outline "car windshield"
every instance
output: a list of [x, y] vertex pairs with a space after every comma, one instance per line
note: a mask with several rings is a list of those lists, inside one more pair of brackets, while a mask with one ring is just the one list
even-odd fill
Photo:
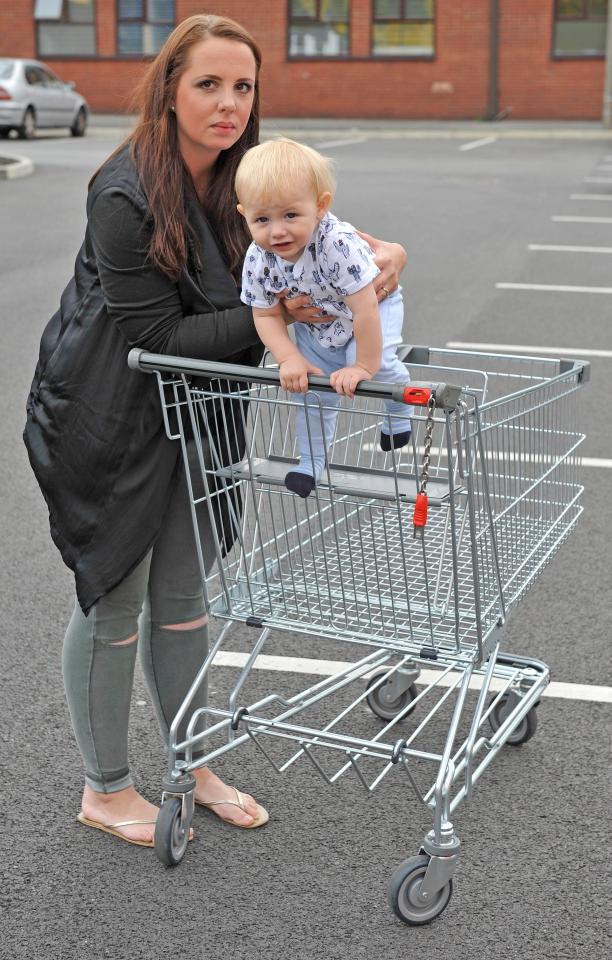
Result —
[[14, 61], [10, 60], [0, 60], [0, 79], [8, 79], [12, 74], [14, 67]]

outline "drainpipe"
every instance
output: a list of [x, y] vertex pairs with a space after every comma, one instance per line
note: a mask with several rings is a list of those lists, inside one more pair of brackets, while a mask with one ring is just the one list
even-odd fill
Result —
[[612, 9], [609, 7], [607, 26], [606, 65], [603, 105], [603, 126], [608, 129], [612, 128]]
[[490, 25], [489, 48], [489, 69], [488, 92], [488, 102], [487, 106], [486, 119], [490, 121], [495, 120], [499, 113], [498, 94], [498, 70], [499, 36], [499, 0], [490, 0]]

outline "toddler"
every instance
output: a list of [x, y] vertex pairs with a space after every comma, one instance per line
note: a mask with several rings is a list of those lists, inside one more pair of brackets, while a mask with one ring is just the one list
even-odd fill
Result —
[[[282, 387], [298, 395], [308, 391], [308, 374], [328, 375], [336, 394], [326, 395], [319, 404], [299, 405], [297, 416], [297, 433], [300, 463], [285, 476], [286, 488], [304, 498], [309, 496], [322, 474], [335, 427], [336, 409], [342, 395], [353, 396], [358, 383], [366, 379], [406, 384], [410, 378], [395, 352], [402, 338], [403, 306], [399, 290], [378, 303], [372, 280], [379, 274], [371, 249], [350, 224], [337, 219], [329, 210], [336, 185], [331, 162], [309, 147], [281, 137], [249, 149], [241, 161], [235, 178], [239, 212], [244, 216], [253, 239], [244, 259], [241, 300], [251, 306], [260, 338], [278, 362]], [[410, 440], [410, 408], [400, 402], [384, 401], [388, 415], [381, 426], [380, 444], [383, 451], [400, 448]], [[294, 324], [296, 344], [289, 338], [278, 293], [288, 291], [287, 296], [307, 295], [329, 322]]]

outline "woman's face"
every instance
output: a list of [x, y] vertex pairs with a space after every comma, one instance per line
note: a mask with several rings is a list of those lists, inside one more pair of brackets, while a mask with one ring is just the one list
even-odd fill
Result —
[[192, 47], [186, 68], [178, 81], [174, 104], [177, 123], [179, 146], [186, 161], [199, 157], [214, 160], [220, 151], [229, 148], [239, 139], [246, 127], [253, 104], [256, 76], [256, 63], [251, 49], [242, 42], [210, 36]]

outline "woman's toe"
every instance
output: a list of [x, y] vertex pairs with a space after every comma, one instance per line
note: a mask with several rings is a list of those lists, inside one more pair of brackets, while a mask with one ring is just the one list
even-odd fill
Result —
[[251, 819], [253, 819], [257, 816], [258, 810], [258, 806], [255, 800], [250, 794], [242, 793], [244, 807], [246, 812], [250, 815]]

